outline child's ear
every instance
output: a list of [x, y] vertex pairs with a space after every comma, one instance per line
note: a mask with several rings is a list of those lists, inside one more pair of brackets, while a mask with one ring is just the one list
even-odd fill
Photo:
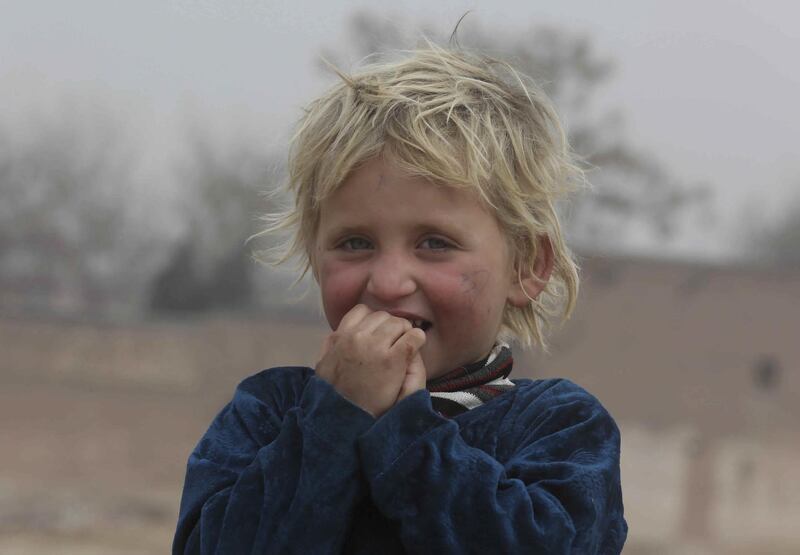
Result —
[[548, 236], [544, 235], [539, 238], [539, 251], [532, 272], [524, 268], [520, 274], [519, 268], [515, 268], [512, 285], [507, 300], [514, 306], [520, 308], [526, 306], [541, 293], [550, 278], [554, 265], [554, 254], [552, 244]]

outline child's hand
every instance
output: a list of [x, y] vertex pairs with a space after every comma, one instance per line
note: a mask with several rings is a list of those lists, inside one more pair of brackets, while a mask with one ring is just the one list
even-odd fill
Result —
[[363, 305], [357, 305], [343, 317], [336, 331], [327, 336], [323, 344], [321, 359], [315, 370], [317, 375], [332, 384], [337, 391], [358, 406], [378, 418], [399, 400], [425, 386], [425, 368], [418, 351], [425, 344], [425, 335], [422, 330], [413, 328], [410, 322], [381, 311], [375, 312]]
[[404, 381], [397, 399], [398, 402], [417, 391], [425, 388], [427, 379], [427, 371], [418, 350], [408, 367]]

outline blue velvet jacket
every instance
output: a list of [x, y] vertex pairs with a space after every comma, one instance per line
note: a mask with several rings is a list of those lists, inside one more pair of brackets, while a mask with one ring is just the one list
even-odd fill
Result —
[[433, 410], [428, 391], [419, 391], [397, 404], [377, 421], [335, 391], [308, 368], [276, 368], [262, 372], [243, 381], [189, 458], [173, 553], [232, 554], [256, 553], [355, 554], [578, 553], [619, 554], [626, 537], [619, 473], [620, 435], [614, 420], [593, 396], [567, 380], [516, 380], [517, 387], [479, 407], [448, 420]]

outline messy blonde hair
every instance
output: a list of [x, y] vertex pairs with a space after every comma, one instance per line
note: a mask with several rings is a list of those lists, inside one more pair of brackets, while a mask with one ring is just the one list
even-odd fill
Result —
[[294, 206], [286, 211], [266, 216], [267, 228], [258, 235], [281, 231], [291, 231], [289, 238], [266, 254], [275, 265], [297, 256], [302, 270], [299, 280], [313, 267], [313, 254], [322, 203], [363, 163], [384, 153], [410, 175], [424, 177], [434, 183], [473, 189], [496, 217], [507, 238], [517, 275], [533, 275], [534, 265], [542, 250], [541, 240], [549, 240], [554, 254], [554, 271], [542, 292], [525, 307], [505, 306], [502, 337], [514, 336], [524, 345], [536, 344], [544, 348], [544, 330], [556, 316], [568, 317], [574, 306], [579, 285], [576, 263], [564, 242], [554, 203], [584, 177], [575, 162], [559, 120], [549, 100], [533, 82], [506, 63], [486, 56], [430, 45], [406, 54], [402, 60], [368, 65], [350, 76], [334, 69], [342, 81], [308, 106], [290, 146], [287, 188], [294, 198]]

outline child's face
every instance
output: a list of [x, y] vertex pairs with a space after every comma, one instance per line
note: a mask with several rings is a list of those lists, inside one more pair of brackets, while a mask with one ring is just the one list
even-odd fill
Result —
[[425, 320], [426, 342], [420, 352], [430, 378], [437, 377], [461, 365], [479, 360], [489, 352], [495, 342], [507, 300], [517, 305], [528, 301], [516, 283], [506, 240], [494, 216], [485, 210], [473, 191], [436, 186], [422, 178], [407, 176], [382, 157], [376, 157], [353, 173], [332, 196], [323, 203], [314, 258], [314, 270], [321, 289], [324, 310], [331, 328], [335, 330], [344, 315], [357, 304], [363, 304], [375, 311], [382, 310], [404, 318]]

